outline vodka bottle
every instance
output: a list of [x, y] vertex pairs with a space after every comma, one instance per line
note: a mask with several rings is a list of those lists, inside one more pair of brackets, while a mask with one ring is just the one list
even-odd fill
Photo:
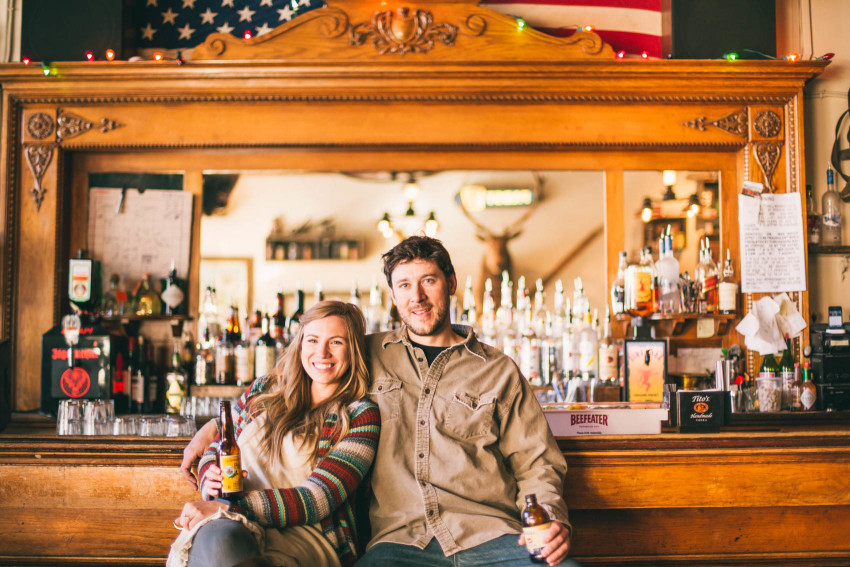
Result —
[[658, 274], [660, 287], [659, 292], [659, 305], [661, 313], [672, 314], [681, 312], [681, 301], [679, 263], [674, 256], [672, 250], [672, 238], [669, 234], [659, 240], [660, 248], [659, 259], [656, 263], [656, 270]]
[[575, 329], [569, 300], [567, 300], [565, 312], [566, 312], [566, 319], [563, 334], [561, 335], [562, 341], [562, 345], [564, 372], [566, 378], [571, 378], [579, 376], [579, 361], [576, 329]]
[[825, 246], [841, 246], [842, 221], [841, 214], [841, 203], [839, 194], [835, 191], [834, 184], [834, 172], [830, 167], [827, 171], [827, 189], [822, 198], [821, 231], [820, 245]]
[[[579, 368], [582, 380], [589, 383], [591, 393], [593, 385], [599, 374], [598, 359], [598, 339], [596, 331], [592, 328], [590, 311], [586, 311], [584, 324], [579, 331], [578, 345], [579, 357]], [[594, 401], [591, 395], [587, 401]]]
[[493, 294], [492, 280], [488, 277], [485, 281], [485, 289], [482, 304], [482, 311], [481, 326], [482, 336], [489, 345], [497, 346], [497, 337], [498, 333], [495, 300]]
[[589, 302], [584, 292], [583, 285], [581, 278], [577, 277], [574, 281], [575, 290], [573, 296], [573, 318], [579, 318], [583, 317], [585, 312], [589, 312], [590, 307]]
[[496, 330], [497, 328], [499, 346], [504, 353], [517, 361], [517, 356], [515, 345], [515, 339], [514, 318], [515, 314], [512, 301], [512, 283], [509, 278], [507, 270], [502, 275], [500, 307], [496, 310]]

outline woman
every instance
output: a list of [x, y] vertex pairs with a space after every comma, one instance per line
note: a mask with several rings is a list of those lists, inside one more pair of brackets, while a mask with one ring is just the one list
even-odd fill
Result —
[[234, 408], [234, 427], [246, 475], [244, 495], [232, 502], [217, 499], [221, 486], [221, 471], [216, 465], [214, 444], [208, 449], [199, 463], [200, 489], [204, 501], [186, 503], [175, 524], [185, 529], [172, 548], [168, 565], [206, 566], [247, 564], [294, 565], [352, 565], [357, 558], [357, 537], [351, 497], [371, 466], [379, 439], [380, 419], [376, 405], [363, 399], [367, 388], [367, 369], [363, 356], [365, 325], [362, 313], [356, 306], [338, 301], [322, 301], [303, 314], [299, 331], [279, 362], [274, 373], [256, 381]]

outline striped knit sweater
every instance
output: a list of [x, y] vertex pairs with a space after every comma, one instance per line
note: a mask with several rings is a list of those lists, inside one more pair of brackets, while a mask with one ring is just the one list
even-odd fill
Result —
[[[282, 528], [293, 525], [306, 525], [320, 523], [323, 533], [337, 553], [343, 566], [352, 565], [357, 558], [357, 537], [353, 501], [354, 491], [367, 475], [376, 452], [380, 429], [380, 415], [376, 404], [366, 400], [361, 400], [349, 405], [349, 430], [342, 439], [331, 439], [331, 432], [338, 418], [335, 414], [329, 415], [323, 425], [318, 445], [318, 463], [304, 483], [294, 488], [256, 490], [247, 492], [243, 497], [233, 502], [230, 509], [243, 515], [263, 526]], [[266, 388], [267, 381], [260, 379], [237, 401], [234, 410], [234, 429], [237, 440], [252, 418], [248, 409], [250, 402]], [[215, 442], [206, 452], [199, 463], [202, 493], [206, 472], [211, 464], [216, 463]]]

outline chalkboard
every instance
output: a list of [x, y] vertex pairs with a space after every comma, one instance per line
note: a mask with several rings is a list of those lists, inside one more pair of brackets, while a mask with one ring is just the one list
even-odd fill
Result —
[[126, 289], [131, 289], [146, 273], [150, 273], [154, 282], [168, 274], [172, 258], [176, 263], [178, 277], [186, 279], [189, 265], [192, 223], [193, 193], [183, 191], [147, 189], [141, 193], [135, 189], [100, 188], [92, 187], [89, 192], [88, 249], [92, 257], [100, 261], [105, 289], [110, 275], [115, 272], [119, 275]]

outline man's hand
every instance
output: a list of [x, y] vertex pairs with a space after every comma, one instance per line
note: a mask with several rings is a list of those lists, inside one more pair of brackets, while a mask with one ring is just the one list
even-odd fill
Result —
[[192, 465], [196, 463], [214, 440], [217, 434], [217, 426], [214, 420], [211, 420], [198, 430], [189, 443], [184, 449], [183, 454], [183, 459], [180, 468], [180, 470], [187, 482], [197, 490], [198, 488], [198, 482], [191, 470]]
[[[553, 566], [558, 564], [564, 560], [568, 556], [570, 545], [570, 530], [563, 524], [554, 520], [543, 537], [544, 545], [542, 553], [548, 565]], [[521, 535], [519, 539], [519, 545], [525, 546], [525, 538]]]
[[208, 501], [206, 502], [189, 502], [185, 504], [181, 513], [180, 517], [174, 520], [175, 526], [179, 526], [185, 529], [191, 529], [199, 522], [205, 518], [215, 513], [220, 509], [228, 508], [226, 504], [216, 501]]

